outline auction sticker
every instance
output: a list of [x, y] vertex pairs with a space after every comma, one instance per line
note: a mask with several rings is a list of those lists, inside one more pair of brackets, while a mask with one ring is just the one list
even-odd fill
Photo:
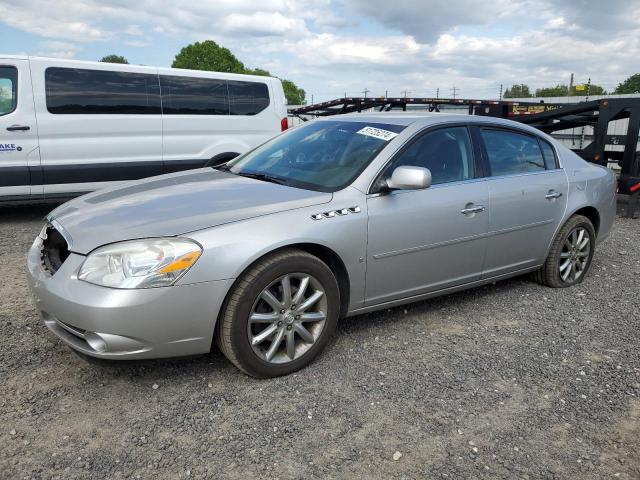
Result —
[[356, 133], [380, 139], [385, 141], [389, 141], [398, 135], [397, 133], [378, 128], [368, 126], [363, 128]]

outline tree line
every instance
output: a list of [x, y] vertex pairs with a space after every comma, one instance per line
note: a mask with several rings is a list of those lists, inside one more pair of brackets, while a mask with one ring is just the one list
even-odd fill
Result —
[[[558, 84], [552, 87], [545, 87], [536, 89], [533, 95], [528, 85], [524, 84], [515, 84], [507, 88], [503, 96], [505, 98], [553, 97], [576, 96], [597, 95], [606, 95], [608, 92], [601, 86], [596, 84], [584, 85], [575, 85], [569, 86], [565, 84]], [[631, 76], [619, 84], [614, 91], [609, 93], [616, 94], [631, 94], [640, 93], [640, 73]]]
[[[211, 40], [206, 40], [185, 46], [175, 57], [171, 67], [176, 68], [257, 75], [262, 76], [275, 76], [265, 69], [259, 68], [252, 69], [248, 68], [228, 49]], [[306, 103], [305, 96], [305, 90], [299, 87], [291, 80], [280, 78], [288, 105], [301, 105]], [[102, 58], [101, 62], [127, 64], [128, 60], [123, 56], [112, 54]]]

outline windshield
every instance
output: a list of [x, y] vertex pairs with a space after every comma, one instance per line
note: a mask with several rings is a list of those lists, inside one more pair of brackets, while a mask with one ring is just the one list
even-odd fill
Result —
[[406, 126], [380, 123], [341, 121], [317, 121], [295, 128], [277, 137], [254, 150], [228, 163], [225, 168], [232, 173], [284, 184], [295, 187], [327, 192], [337, 191], [349, 185], [387, 144], [394, 137], [403, 130]]

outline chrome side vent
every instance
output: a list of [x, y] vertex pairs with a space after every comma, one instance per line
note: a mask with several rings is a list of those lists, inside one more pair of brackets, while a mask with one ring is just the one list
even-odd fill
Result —
[[342, 216], [346, 215], [350, 213], [360, 213], [362, 209], [358, 206], [351, 207], [345, 208], [318, 213], [311, 215], [312, 220], [321, 220], [325, 218], [333, 218], [337, 216]]

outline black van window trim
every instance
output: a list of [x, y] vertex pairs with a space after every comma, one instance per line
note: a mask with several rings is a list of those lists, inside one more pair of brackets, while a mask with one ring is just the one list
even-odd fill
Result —
[[[231, 79], [219, 77], [215, 77], [184, 75], [179, 75], [164, 73], [135, 72], [123, 70], [89, 68], [58, 66], [50, 66], [45, 69], [45, 100], [48, 113], [55, 115], [62, 115], [66, 114], [77, 115], [159, 115], [182, 116], [190, 115], [197, 116], [233, 116], [246, 117], [258, 115], [268, 109], [272, 103], [272, 93], [269, 82], [263, 81], [252, 81], [241, 79]], [[159, 111], [146, 113], [114, 112], [103, 112], [99, 113], [89, 112], [76, 112], [72, 113], [51, 111], [49, 103], [49, 90], [46, 82], [47, 74], [51, 69], [58, 70], [80, 70], [92, 72], [107, 72], [140, 75], [147, 75], [155, 77], [154, 85], [156, 85], [158, 90], [157, 94]], [[227, 113], [216, 114], [182, 113], [164, 113], [166, 96], [162, 92], [162, 77], [174, 78], [198, 79], [217, 81], [226, 84], [226, 93]], [[235, 84], [260, 85], [265, 96], [259, 98], [263, 103], [258, 103], [260, 108], [250, 113], [233, 113], [232, 97], [229, 86], [232, 81]], [[16, 95], [16, 106], [17, 104], [17, 93]]]
[[[139, 115], [150, 116], [162, 114], [160, 88], [160, 83], [158, 74], [154, 72], [142, 72], [122, 70], [77, 67], [59, 66], [49, 66], [44, 70], [45, 82], [45, 102], [48, 113], [54, 115], [106, 115], [110, 116], [117, 115]], [[157, 97], [157, 105], [149, 106], [154, 109], [157, 108], [157, 112], [132, 113], [110, 112], [101, 112], [97, 113], [93, 112], [53, 112], [49, 102], [49, 88], [47, 82], [47, 74], [53, 70], [80, 71], [91, 72], [141, 75], [154, 77], [154, 82], [157, 93], [152, 96]]]
[[0, 64], [0, 68], [5, 68], [12, 69], [15, 73], [15, 80], [12, 79], [12, 110], [2, 113], [0, 113], [0, 117], [8, 115], [16, 111], [18, 105], [19, 85], [19, 77], [20, 73], [18, 69], [15, 65], [4, 65]]

